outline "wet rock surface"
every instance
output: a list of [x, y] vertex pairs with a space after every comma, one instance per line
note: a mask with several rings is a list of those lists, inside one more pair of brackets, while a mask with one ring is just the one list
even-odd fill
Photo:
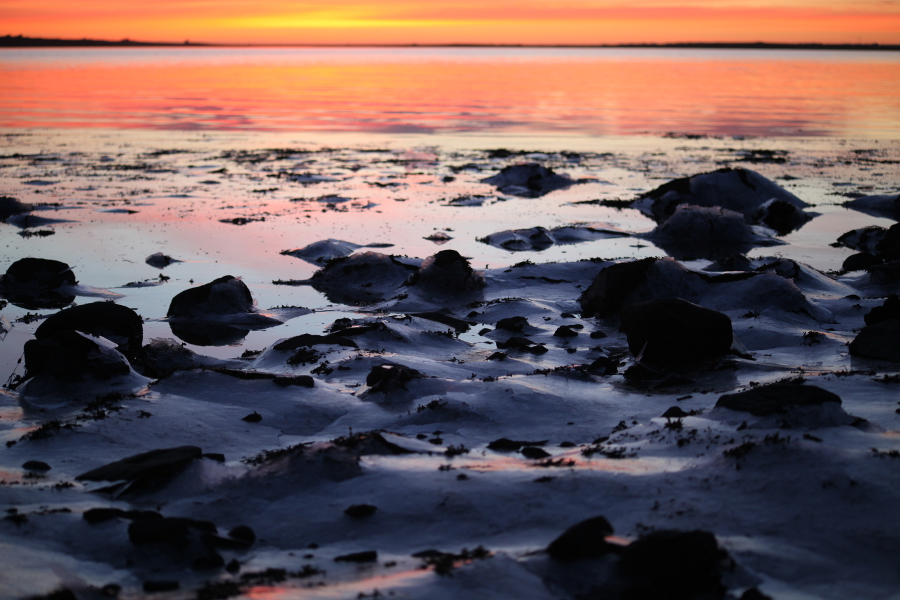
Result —
[[468, 260], [454, 250], [443, 250], [425, 260], [420, 268], [413, 278], [412, 283], [425, 290], [434, 293], [443, 293], [456, 294], [476, 291], [486, 287], [483, 275], [473, 270]]
[[384, 299], [401, 288], [418, 269], [416, 265], [404, 263], [396, 258], [379, 253], [369, 251], [331, 260], [327, 265], [313, 275], [311, 284], [337, 302], [358, 303], [372, 302]]
[[95, 336], [103, 337], [115, 343], [117, 347], [129, 360], [133, 360], [139, 355], [143, 338], [143, 322], [140, 316], [130, 308], [112, 302], [102, 301], [67, 308], [47, 318], [35, 331], [35, 336], [38, 340], [53, 337], [55, 334], [69, 330], [75, 330]]
[[542, 196], [552, 191], [567, 188], [579, 182], [564, 174], [558, 174], [551, 169], [536, 163], [526, 163], [506, 166], [497, 174], [480, 181], [496, 186], [501, 193], [534, 198]]
[[793, 383], [777, 383], [749, 389], [743, 392], [724, 395], [716, 402], [715, 406], [759, 416], [783, 413], [794, 407], [814, 406], [830, 403], [842, 404], [840, 397], [833, 393], [816, 386]]
[[24, 348], [24, 355], [26, 370], [26, 379], [43, 376], [65, 381], [77, 381], [88, 377], [92, 377], [104, 380], [112, 377], [130, 374], [130, 364], [124, 356], [117, 351], [114, 344], [102, 338], [95, 337], [73, 330], [61, 330], [27, 342]]
[[249, 289], [241, 280], [230, 275], [226, 275], [208, 283], [181, 292], [173, 298], [166, 313], [166, 317], [201, 318], [207, 316], [215, 316], [250, 312], [253, 308], [253, 299]]

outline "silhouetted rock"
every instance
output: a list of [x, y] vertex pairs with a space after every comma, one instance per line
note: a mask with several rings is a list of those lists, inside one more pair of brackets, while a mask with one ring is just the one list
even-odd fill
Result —
[[794, 383], [775, 383], [752, 388], [745, 391], [721, 396], [715, 406], [741, 412], [746, 412], [755, 416], [765, 416], [775, 414], [782, 414], [795, 407], [815, 406], [827, 403], [841, 404], [840, 396], [816, 386]]
[[874, 216], [896, 220], [900, 220], [900, 194], [891, 194], [887, 195], [881, 195], [865, 196], [853, 199], [844, 203], [843, 206]]
[[681, 299], [674, 298], [651, 301], [624, 308], [621, 315], [621, 330], [627, 334], [629, 349], [633, 355], [648, 363], [663, 366], [694, 362], [699, 360], [723, 355], [729, 351], [733, 342], [731, 319], [722, 313], [701, 307]]
[[467, 260], [454, 250], [443, 250], [425, 260], [411, 282], [430, 293], [462, 293], [474, 291], [485, 287], [485, 282], [482, 274], [473, 270]]
[[375, 252], [363, 252], [329, 261], [327, 265], [315, 273], [311, 279], [310, 284], [327, 295], [332, 301], [352, 304], [374, 302], [382, 300], [394, 293], [418, 270], [418, 266], [402, 262], [394, 257]]
[[105, 379], [120, 375], [128, 375], [131, 371], [129, 363], [112, 342], [73, 330], [62, 330], [25, 343], [24, 350], [26, 377], [47, 376], [64, 381], [75, 381], [90, 377]]
[[399, 389], [406, 389], [406, 384], [414, 379], [424, 377], [419, 371], [403, 365], [387, 363], [373, 366], [366, 379], [366, 384], [369, 388], [369, 392], [378, 392], [387, 393]]
[[704, 271], [715, 272], [720, 272], [739, 271], [744, 272], [752, 269], [750, 259], [742, 254], [735, 254], [723, 257], [717, 260], [703, 269]]
[[849, 272], [863, 270], [867, 270], [873, 266], [883, 264], [883, 260], [868, 252], [860, 252], [847, 257], [842, 264], [842, 270]]
[[597, 516], [580, 522], [570, 527], [551, 543], [546, 550], [550, 557], [555, 560], [567, 562], [585, 558], [592, 558], [604, 555], [618, 548], [608, 543], [604, 538], [614, 533], [613, 528], [605, 517]]
[[854, 340], [849, 344], [849, 353], [855, 356], [900, 362], [900, 319], [891, 317], [866, 326], [859, 332]]
[[34, 209], [32, 205], [23, 203], [12, 197], [6, 196], [0, 196], [0, 221], [4, 220], [13, 215], [27, 213]]
[[888, 228], [873, 226], [849, 231], [839, 237], [836, 244], [863, 252], [867, 252], [887, 261], [900, 260], [900, 222]]
[[525, 163], [504, 167], [498, 174], [482, 179], [482, 182], [496, 186], [501, 193], [525, 197], [539, 197], [555, 190], [567, 188], [579, 182], [566, 175], [557, 174], [553, 170], [536, 163]]
[[772, 199], [783, 201], [799, 208], [805, 208], [807, 204], [778, 185], [752, 170], [740, 168], [723, 168], [716, 171], [673, 180], [639, 197], [631, 206], [660, 223], [669, 218], [675, 212], [677, 205], [688, 204], [704, 207], [719, 207], [740, 213], [746, 218], [751, 219], [761, 206]]
[[173, 258], [160, 252], [158, 252], [148, 256], [145, 260], [146, 264], [161, 269], [174, 263], [183, 262]]
[[229, 275], [219, 278], [209, 283], [188, 289], [178, 294], [172, 299], [166, 317], [198, 318], [209, 316], [217, 316], [251, 312], [253, 308], [253, 300], [249, 288], [239, 279]]
[[613, 315], [621, 309], [626, 297], [639, 285], [647, 281], [647, 270], [659, 259], [653, 258], [640, 259], [642, 260], [611, 264], [600, 271], [586, 291], [579, 298], [583, 317], [607, 317]]
[[142, 348], [142, 360], [145, 373], [149, 376], [157, 378], [164, 378], [179, 370], [189, 370], [196, 365], [195, 359], [197, 355], [181, 344], [171, 339], [155, 338]]
[[896, 295], [890, 295], [881, 306], [874, 307], [864, 316], [864, 320], [867, 325], [872, 325], [890, 319], [900, 319], [900, 298]]
[[77, 476], [75, 480], [84, 481], [103, 481], [114, 482], [125, 481], [130, 483], [132, 491], [139, 491], [158, 486], [163, 485], [181, 473], [194, 461], [202, 458], [202, 452], [200, 448], [195, 446], [181, 446], [172, 448], [153, 450], [132, 456], [110, 463]]
[[523, 328], [529, 326], [529, 324], [526, 318], [521, 316], [514, 316], [501, 319], [496, 323], [496, 328], [516, 332], [521, 332]]
[[725, 551], [720, 549], [714, 535], [704, 531], [682, 531], [662, 530], [647, 534], [625, 547], [620, 557], [619, 568], [632, 582], [630, 589], [625, 592], [624, 597], [675, 600], [685, 600], [704, 594], [704, 598], [722, 598], [725, 590], [721, 583], [721, 572], [720, 561], [728, 557]]
[[607, 238], [621, 237], [631, 235], [626, 232], [611, 228], [599, 228], [583, 226], [570, 226], [548, 229], [539, 226], [526, 229], [500, 231], [478, 239], [477, 241], [496, 247], [512, 251], [542, 251], [556, 244], [571, 244]]
[[74, 330], [108, 339], [117, 345], [118, 350], [130, 360], [134, 360], [139, 355], [143, 338], [143, 320], [133, 309], [112, 302], [101, 301], [67, 308], [47, 318], [37, 329], [34, 334], [37, 339], [51, 337], [57, 333], [68, 330]]
[[74, 301], [74, 294], [68, 291], [67, 287], [76, 285], [77, 281], [69, 265], [55, 260], [36, 258], [23, 258], [10, 265], [6, 272], [0, 279], [0, 294], [14, 304], [30, 310], [53, 308], [60, 308]]
[[359, 504], [357, 505], [352, 505], [344, 510], [344, 514], [353, 518], [363, 518], [371, 516], [375, 514], [377, 510], [376, 506], [365, 504]]
[[362, 247], [361, 245], [334, 239], [327, 239], [318, 241], [301, 248], [281, 251], [281, 254], [295, 257], [314, 264], [323, 265], [334, 259], [350, 255], [356, 250]]
[[813, 217], [806, 213], [798, 206], [784, 200], [774, 198], [761, 205], [751, 217], [751, 222], [765, 225], [774, 230], [780, 235], [785, 235], [801, 227]]

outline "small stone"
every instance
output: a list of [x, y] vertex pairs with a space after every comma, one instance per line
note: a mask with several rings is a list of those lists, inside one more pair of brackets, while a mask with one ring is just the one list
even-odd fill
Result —
[[359, 563], [376, 562], [378, 559], [377, 551], [363, 551], [361, 552], [353, 553], [335, 557], [334, 562], [350, 562]]
[[246, 416], [241, 419], [242, 420], [249, 423], [257, 423], [262, 420], [262, 416], [255, 411], [254, 412]]
[[790, 407], [819, 405], [830, 402], [841, 404], [840, 396], [816, 386], [790, 383], [776, 383], [749, 389], [745, 391], [721, 396], [715, 406], [732, 410], [749, 413], [755, 416], [764, 416], [774, 414], [785, 413]]
[[605, 537], [614, 534], [613, 528], [605, 517], [598, 516], [577, 523], [566, 530], [547, 547], [547, 552], [552, 559], [565, 562], [586, 558], [592, 558], [602, 556], [613, 550], [613, 546], [606, 541]]
[[42, 461], [34, 460], [30, 460], [25, 462], [21, 467], [25, 469], [31, 471], [47, 471], [51, 469], [51, 466], [47, 463]]
[[344, 514], [353, 518], [363, 518], [373, 516], [377, 510], [376, 506], [365, 504], [360, 504], [356, 505], [352, 505], [344, 510]]
[[578, 333], [568, 326], [563, 325], [557, 328], [553, 335], [556, 337], [569, 338], [578, 336]]

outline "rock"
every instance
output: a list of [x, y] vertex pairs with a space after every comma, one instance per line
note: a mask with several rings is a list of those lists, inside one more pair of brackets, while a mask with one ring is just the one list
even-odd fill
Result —
[[868, 252], [860, 252], [847, 257], [842, 264], [842, 270], [848, 272], [863, 270], [867, 270], [873, 266], [883, 264], [883, 260]]
[[566, 338], [577, 337], [579, 333], [568, 326], [563, 325], [558, 327], [552, 336]]
[[315, 385], [315, 380], [309, 375], [297, 375], [293, 376], [278, 376], [273, 378], [273, 382], [277, 385], [281, 387], [295, 386], [309, 388], [313, 388]]
[[145, 518], [133, 520], [128, 528], [129, 539], [134, 544], [165, 543], [177, 548], [184, 548], [189, 542], [192, 529], [204, 532], [215, 533], [216, 529], [215, 525], [210, 522], [178, 517], [158, 517], [156, 518]]
[[900, 362], [900, 319], [892, 317], [866, 326], [858, 333], [856, 337], [849, 345], [849, 351], [851, 355], [895, 362]]
[[601, 356], [593, 361], [587, 368], [588, 373], [597, 374], [608, 376], [616, 374], [618, 371], [618, 361], [606, 356]]
[[871, 226], [849, 231], [839, 236], [834, 245], [847, 247], [862, 252], [867, 252], [876, 256], [883, 258], [878, 248], [887, 235], [888, 229], [878, 226]]
[[175, 580], [145, 580], [142, 585], [142, 588], [145, 593], [156, 593], [172, 591], [180, 589], [180, 583]]
[[337, 345], [345, 347], [358, 348], [356, 342], [338, 332], [326, 335], [306, 334], [302, 334], [280, 341], [273, 345], [273, 349], [281, 351], [291, 351], [306, 347], [311, 347], [317, 345]]
[[22, 466], [23, 469], [31, 471], [46, 471], [51, 470], [51, 466], [45, 462], [36, 460], [30, 460], [25, 462]]
[[376, 302], [384, 299], [406, 283], [413, 274], [419, 270], [417, 266], [405, 263], [391, 256], [369, 251], [331, 260], [311, 277], [310, 284], [327, 295], [332, 301], [351, 304]]
[[131, 371], [129, 362], [116, 348], [115, 344], [100, 337], [95, 337], [73, 330], [62, 330], [25, 343], [24, 352], [27, 379], [38, 376], [47, 376], [66, 381], [81, 381], [87, 376], [105, 380], [120, 375], [128, 375]]
[[75, 296], [66, 288], [78, 284], [69, 265], [59, 261], [36, 258], [25, 258], [14, 262], [0, 278], [0, 294], [14, 304], [30, 310], [53, 308], [61, 308], [71, 303]]
[[374, 515], [377, 510], [376, 506], [365, 504], [360, 504], [356, 505], [352, 505], [344, 510], [344, 514], [353, 518], [365, 518]]
[[196, 364], [196, 354], [176, 341], [168, 338], [155, 338], [142, 348], [142, 353], [144, 372], [149, 376], [157, 378], [167, 377], [176, 371], [193, 369]]
[[438, 312], [422, 312], [420, 313], [409, 313], [409, 316], [415, 317], [443, 324], [453, 328], [458, 333], [462, 333], [467, 332], [470, 328], [470, 323], [454, 317]]
[[626, 297], [632, 291], [639, 285], [647, 281], [647, 270], [659, 259], [653, 258], [646, 258], [641, 260], [612, 264], [602, 269], [595, 278], [589, 287], [578, 299], [582, 309], [582, 316], [586, 318], [596, 316], [601, 318], [611, 316], [620, 310]]
[[775, 414], [782, 414], [795, 407], [815, 406], [831, 403], [841, 404], [840, 396], [816, 386], [793, 383], [775, 383], [752, 388], [745, 391], [721, 396], [715, 406], [741, 412], [746, 412], [755, 416], [765, 416]]
[[253, 307], [253, 299], [249, 289], [239, 278], [228, 275], [219, 278], [209, 283], [188, 289], [178, 294], [172, 299], [166, 317], [197, 318], [252, 312]]
[[742, 254], [757, 246], [765, 246], [783, 243], [775, 239], [757, 234], [746, 222], [740, 213], [719, 207], [702, 207], [681, 203], [670, 217], [659, 225], [652, 231], [641, 236], [652, 241], [678, 260], [715, 259], [735, 254]]
[[366, 384], [369, 388], [369, 392], [378, 392], [387, 393], [399, 389], [407, 389], [405, 384], [415, 379], [424, 377], [424, 375], [418, 371], [409, 367], [399, 364], [386, 363], [373, 366], [366, 379]]
[[631, 306], [623, 310], [621, 316], [621, 330], [627, 334], [629, 349], [634, 356], [647, 363], [668, 367], [723, 355], [729, 351], [734, 340], [730, 318], [722, 313], [701, 307], [681, 299], [673, 298], [652, 301]]
[[146, 264], [156, 268], [162, 269], [174, 263], [183, 262], [173, 258], [160, 252], [158, 252], [148, 256], [145, 260]]
[[741, 168], [723, 168], [716, 171], [673, 180], [639, 197], [631, 206], [658, 222], [662, 223], [675, 213], [676, 207], [682, 204], [688, 204], [704, 207], [719, 207], [740, 213], [750, 220], [763, 204], [773, 199], [782, 201], [799, 208], [805, 208], [807, 204], [778, 185], [752, 170]]
[[125, 481], [131, 483], [130, 490], [137, 491], [165, 484], [181, 473], [196, 460], [202, 459], [202, 450], [195, 446], [181, 446], [172, 448], [153, 450], [128, 457], [108, 464], [79, 475], [75, 479], [79, 481], [107, 481], [112, 482]]
[[378, 559], [377, 551], [365, 551], [338, 556], [334, 558], [334, 562], [350, 562], [359, 563], [376, 562]]
[[587, 558], [592, 558], [602, 556], [616, 549], [604, 539], [615, 532], [606, 517], [598, 516], [580, 522], [570, 527], [551, 543], [546, 550], [550, 557], [555, 560], [566, 562]]
[[571, 244], [601, 239], [629, 236], [627, 232], [607, 227], [570, 226], [549, 229], [538, 226], [527, 229], [507, 230], [491, 234], [477, 241], [496, 247], [512, 251], [542, 251], [556, 244]]
[[262, 421], [262, 416], [255, 411], [254, 412], [243, 417], [241, 420], [250, 423], [257, 423]]
[[553, 170], [536, 163], [525, 163], [504, 167], [498, 174], [482, 179], [481, 182], [496, 186], [501, 193], [518, 196], [536, 198], [555, 190], [567, 188], [582, 181], [572, 180], [570, 176], [556, 174]]
[[703, 531], [687, 531], [659, 530], [643, 536], [626, 547], [621, 554], [619, 568], [633, 582], [631, 590], [626, 592], [625, 597], [685, 600], [703, 594], [708, 594], [704, 598], [719, 598], [724, 596], [724, 589], [721, 583], [720, 561], [727, 557], [725, 551], [720, 549], [713, 534]]
[[247, 545], [251, 545], [256, 539], [256, 534], [251, 527], [244, 525], [239, 525], [229, 530], [229, 536], [234, 539], [242, 542]]
[[752, 270], [750, 259], [742, 254], [735, 254], [721, 258], [704, 268], [703, 271], [716, 272], [722, 272], [739, 271], [743, 272]]
[[750, 221], [758, 224], [762, 224], [774, 230], [780, 235], [785, 235], [800, 228], [813, 217], [805, 212], [799, 207], [787, 201], [773, 198], [762, 204], [753, 214]]
[[361, 245], [334, 239], [327, 239], [315, 242], [302, 248], [290, 250], [284, 250], [279, 254], [292, 256], [303, 260], [310, 263], [323, 265], [334, 259], [350, 255], [356, 250], [362, 247]]
[[140, 353], [143, 336], [143, 322], [140, 316], [130, 308], [106, 300], [64, 309], [46, 319], [37, 329], [34, 334], [37, 339], [49, 338], [62, 331], [73, 330], [108, 339], [117, 345], [117, 349], [130, 360], [134, 360]]
[[865, 196], [853, 199], [843, 203], [843, 206], [877, 217], [887, 218], [895, 220], [900, 220], [900, 194], [889, 194], [887, 195], [881, 195]]
[[412, 283], [425, 290], [434, 293], [462, 293], [474, 291], [484, 288], [486, 284], [482, 273], [474, 271], [467, 260], [454, 250], [444, 250], [424, 260], [421, 267], [413, 278]]
[[514, 316], [501, 319], [496, 323], [496, 328], [516, 332], [521, 332], [523, 328], [529, 326], [529, 324], [526, 318], [521, 316]]
[[660, 417], [667, 418], [683, 418], [689, 416], [684, 410], [677, 406], [672, 406], [665, 411]]
[[0, 196], [0, 221], [4, 220], [13, 215], [21, 214], [29, 212], [34, 208], [32, 205], [23, 203], [13, 197], [5, 196]]
[[890, 295], [881, 306], [874, 307], [864, 316], [864, 320], [867, 325], [872, 325], [890, 319], [900, 319], [900, 298], [896, 295]]
[[876, 255], [888, 261], [892, 261], [900, 259], [900, 222], [889, 228], [880, 242], [876, 243]]
[[530, 446], [525, 446], [519, 452], [526, 458], [534, 460], [542, 459], [546, 458], [551, 457], [551, 454], [542, 449], [538, 447]]

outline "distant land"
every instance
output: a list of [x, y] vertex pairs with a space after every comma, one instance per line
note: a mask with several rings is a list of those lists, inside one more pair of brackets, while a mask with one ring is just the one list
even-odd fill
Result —
[[899, 51], [900, 45], [864, 44], [781, 43], [752, 42], [748, 43], [722, 42], [707, 43], [693, 42], [658, 44], [647, 43], [631, 44], [561, 45], [501, 44], [211, 44], [186, 41], [180, 43], [170, 42], [155, 42], [133, 41], [127, 38], [118, 41], [81, 39], [38, 38], [7, 35], [0, 38], [0, 48], [27, 47], [274, 47], [423, 47], [484, 48], [673, 48], [700, 49], [773, 49]]

